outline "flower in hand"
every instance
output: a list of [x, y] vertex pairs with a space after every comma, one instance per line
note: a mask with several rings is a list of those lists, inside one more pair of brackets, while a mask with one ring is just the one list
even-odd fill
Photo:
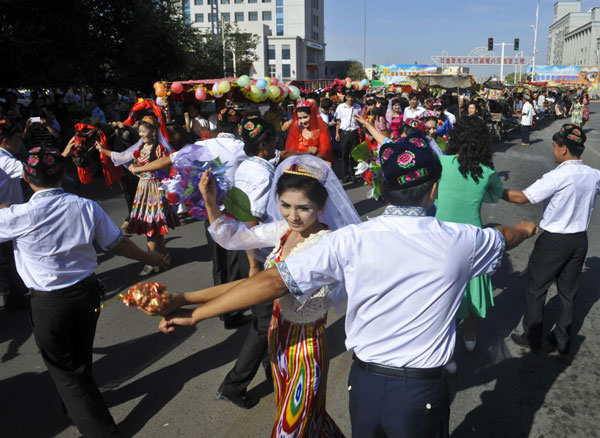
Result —
[[166, 290], [166, 285], [156, 282], [142, 282], [136, 284], [129, 289], [126, 294], [121, 294], [124, 304], [129, 307], [135, 306], [149, 314], [161, 314], [171, 303], [171, 296]]

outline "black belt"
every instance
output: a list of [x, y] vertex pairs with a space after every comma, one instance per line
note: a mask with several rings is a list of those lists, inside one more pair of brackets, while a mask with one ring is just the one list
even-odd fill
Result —
[[32, 294], [37, 295], [37, 294], [41, 295], [45, 295], [51, 293], [65, 293], [80, 290], [88, 287], [98, 283], [97, 275], [93, 274], [84, 279], [72, 285], [65, 288], [49, 291], [43, 291], [31, 290]]
[[358, 131], [358, 129], [352, 130], [345, 130], [341, 129], [339, 130], [343, 133], [357, 133]]
[[369, 373], [385, 376], [404, 378], [412, 380], [435, 380], [443, 378], [445, 375], [445, 367], [426, 368], [395, 367], [364, 362], [354, 355], [353, 354], [353, 359], [356, 365]]

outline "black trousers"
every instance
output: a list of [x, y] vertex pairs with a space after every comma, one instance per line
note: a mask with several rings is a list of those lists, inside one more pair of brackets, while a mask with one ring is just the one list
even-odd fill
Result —
[[219, 388], [219, 392], [227, 396], [237, 396], [244, 395], [248, 386], [256, 374], [261, 364], [270, 375], [270, 361], [268, 353], [268, 331], [273, 309], [273, 303], [269, 302], [253, 307], [252, 311], [253, 316], [248, 333], [233, 369], [227, 375]]
[[217, 244], [213, 239], [208, 230], [210, 223], [205, 220], [205, 232], [213, 263], [212, 273], [214, 286], [232, 282], [240, 279], [248, 277], [249, 269], [249, 263], [245, 251], [229, 251]]
[[358, 130], [352, 131], [346, 131], [340, 130], [340, 144], [342, 153], [343, 169], [343, 173], [344, 177], [353, 177], [354, 173], [354, 168], [355, 164], [354, 160], [351, 155], [352, 150], [359, 144], [360, 139]]
[[18, 303], [23, 301], [25, 295], [28, 291], [17, 271], [15, 263], [13, 247], [13, 241], [8, 241], [0, 244], [0, 261], [2, 273], [1, 274], [8, 287], [8, 295], [5, 299], [6, 304], [11, 303]]
[[588, 246], [587, 233], [559, 234], [544, 231], [538, 238], [536, 242], [528, 264], [526, 298], [526, 309], [523, 322], [524, 331], [531, 346], [538, 349], [541, 345], [544, 310], [547, 291], [552, 282], [556, 280], [559, 304], [559, 314], [553, 332], [556, 337], [559, 349], [568, 349], [571, 337], [571, 328], [574, 310], [574, 301], [578, 290], [580, 277], [587, 252]]
[[449, 436], [449, 393], [446, 378], [431, 380], [415, 380], [372, 374], [354, 364], [351, 368], [348, 382], [349, 390], [349, 407], [353, 437], [368, 438], [443, 438]]
[[31, 320], [35, 339], [50, 375], [58, 391], [69, 416], [84, 437], [89, 438], [118, 436], [117, 427], [92, 376], [92, 349], [99, 312], [101, 291], [99, 281], [93, 276], [83, 282], [82, 286], [66, 291], [40, 292], [32, 291], [31, 312]]
[[522, 142], [525, 143], [529, 144], [530, 142], [530, 134], [531, 126], [527, 125], [521, 125], [521, 128]]

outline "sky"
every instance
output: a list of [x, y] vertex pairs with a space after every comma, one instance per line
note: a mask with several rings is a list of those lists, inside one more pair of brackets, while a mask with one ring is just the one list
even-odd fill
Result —
[[[449, 55], [466, 56], [474, 48], [487, 45], [488, 38], [493, 37], [495, 43], [513, 43], [515, 37], [520, 39], [520, 49], [527, 57], [533, 54], [534, 31], [530, 26], [535, 24], [537, 0], [322, 0], [324, 1], [326, 60], [355, 59], [363, 63], [364, 44], [365, 1], [367, 2], [367, 20], [366, 67], [376, 64], [432, 64], [431, 56], [440, 55], [444, 49]], [[536, 65], [546, 64], [548, 28], [552, 24], [554, 0], [540, 0]], [[499, 67], [471, 67], [471, 74], [482, 77], [495, 73], [499, 76]], [[600, 0], [592, 1], [583, 0], [582, 11], [600, 5]], [[505, 56], [512, 56], [516, 52], [508, 45], [505, 49]], [[505, 67], [505, 75], [514, 71], [514, 67]], [[495, 47], [495, 54], [500, 57], [501, 47]]]

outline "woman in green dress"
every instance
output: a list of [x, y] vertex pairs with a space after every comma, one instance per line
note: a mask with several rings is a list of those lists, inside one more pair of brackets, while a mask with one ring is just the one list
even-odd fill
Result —
[[[443, 171], [439, 183], [436, 218], [443, 221], [469, 224], [482, 227], [480, 211], [482, 202], [498, 202], [503, 192], [503, 185], [498, 175], [494, 170], [489, 135], [486, 124], [480, 117], [460, 117], [450, 134], [445, 156], [440, 156]], [[493, 306], [493, 289], [489, 275], [482, 275], [471, 280], [467, 286], [463, 299], [457, 313], [457, 317], [464, 319], [465, 334], [464, 339], [467, 350], [472, 351], [475, 347], [477, 317], [485, 318], [488, 307]]]
[[583, 119], [583, 104], [582, 97], [578, 96], [573, 98], [573, 104], [570, 111], [571, 119], [571, 123], [581, 127]]

